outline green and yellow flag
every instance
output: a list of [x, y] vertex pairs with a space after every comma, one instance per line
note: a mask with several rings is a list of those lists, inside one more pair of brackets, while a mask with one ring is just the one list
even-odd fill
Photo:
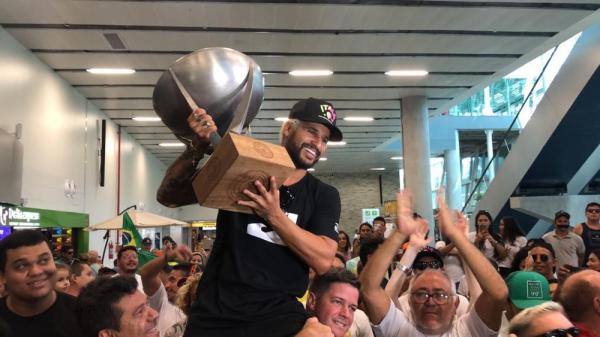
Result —
[[137, 248], [138, 260], [138, 268], [156, 257], [153, 253], [146, 251], [141, 249], [141, 244], [142, 240], [141, 236], [127, 212], [123, 213], [122, 235], [122, 242], [123, 246], [133, 246]]

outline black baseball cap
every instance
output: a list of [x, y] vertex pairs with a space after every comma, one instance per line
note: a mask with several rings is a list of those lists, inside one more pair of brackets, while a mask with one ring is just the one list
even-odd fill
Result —
[[312, 122], [321, 124], [327, 127], [330, 131], [330, 140], [335, 141], [341, 141], [343, 138], [342, 132], [336, 126], [337, 114], [332, 104], [323, 100], [311, 97], [297, 102], [292, 108], [289, 114], [288, 118], [292, 119], [296, 119], [307, 122]]
[[567, 212], [563, 210], [561, 210], [555, 213], [555, 220], [559, 218], [560, 217], [564, 217], [568, 219], [570, 219], [570, 214]]
[[152, 242], [150, 238], [144, 238], [141, 243], [142, 243], [142, 245], [152, 244]]
[[413, 265], [418, 262], [423, 258], [426, 257], [431, 257], [438, 262], [441, 268], [443, 268], [444, 264], [443, 259], [440, 252], [437, 249], [427, 246], [420, 251], [416, 255], [414, 260]]

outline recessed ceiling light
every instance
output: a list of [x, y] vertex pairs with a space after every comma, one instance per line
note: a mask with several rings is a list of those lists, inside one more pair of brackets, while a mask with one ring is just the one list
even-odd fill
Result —
[[86, 70], [86, 71], [93, 74], [101, 74], [120, 75], [131, 74], [135, 73], [135, 70], [130, 68], [90, 68]]
[[372, 168], [369, 170], [376, 171], [383, 171], [386, 169], [382, 167], [377, 167], [379, 168]]
[[288, 117], [276, 117], [275, 120], [281, 122], [286, 122], [288, 119]]
[[340, 141], [336, 142], [334, 141], [330, 141], [326, 144], [329, 146], [343, 146], [347, 144], [345, 141]]
[[289, 72], [289, 75], [294, 76], [329, 76], [333, 74], [333, 72], [334, 71], [322, 69], [324, 70], [294, 70]]
[[321, 161], [327, 161], [328, 158], [326, 157], [322, 157], [318, 160]]
[[404, 158], [401, 156], [394, 156], [389, 159], [393, 160], [401, 160]]
[[357, 117], [344, 117], [343, 120], [353, 122], [369, 122], [374, 120], [374, 118], [365, 116], [363, 117], [355, 116]]
[[186, 145], [180, 142], [166, 142], [164, 143], [160, 143], [159, 146], [164, 147], [183, 147]]
[[315, 170], [314, 168], [308, 168], [307, 171], [312, 172], [316, 171]]
[[385, 75], [390, 76], [424, 76], [428, 74], [428, 71], [424, 70], [393, 70], [385, 72]]
[[151, 117], [139, 116], [135, 116], [137, 117], [133, 117], [132, 120], [140, 122], [160, 122], [161, 120], [161, 118], [157, 117]]

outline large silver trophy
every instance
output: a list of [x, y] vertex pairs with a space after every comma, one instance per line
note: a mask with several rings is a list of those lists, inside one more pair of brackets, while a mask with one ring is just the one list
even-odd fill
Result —
[[[178, 139], [190, 144], [195, 135], [188, 125], [187, 118], [195, 107], [204, 108], [214, 120], [218, 128], [218, 133], [221, 137], [229, 130], [241, 133], [242, 129], [248, 126], [258, 112], [263, 99], [264, 92], [263, 77], [260, 67], [248, 56], [234, 49], [216, 47], [201, 49], [180, 58], [164, 72], [156, 84], [153, 94], [153, 105], [155, 111]], [[221, 138], [215, 134], [216, 138], [210, 138], [213, 145]]]

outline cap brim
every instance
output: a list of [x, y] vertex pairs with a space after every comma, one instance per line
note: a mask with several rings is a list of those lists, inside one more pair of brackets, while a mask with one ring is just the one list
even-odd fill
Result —
[[330, 130], [330, 135], [329, 140], [332, 141], [340, 141], [343, 139], [343, 135], [341, 131], [337, 127], [333, 125], [329, 125], [328, 127]]
[[515, 306], [516, 307], [520, 309], [525, 309], [544, 303], [550, 301], [542, 299], [538, 300], [512, 300], [511, 298], [511, 301]]

